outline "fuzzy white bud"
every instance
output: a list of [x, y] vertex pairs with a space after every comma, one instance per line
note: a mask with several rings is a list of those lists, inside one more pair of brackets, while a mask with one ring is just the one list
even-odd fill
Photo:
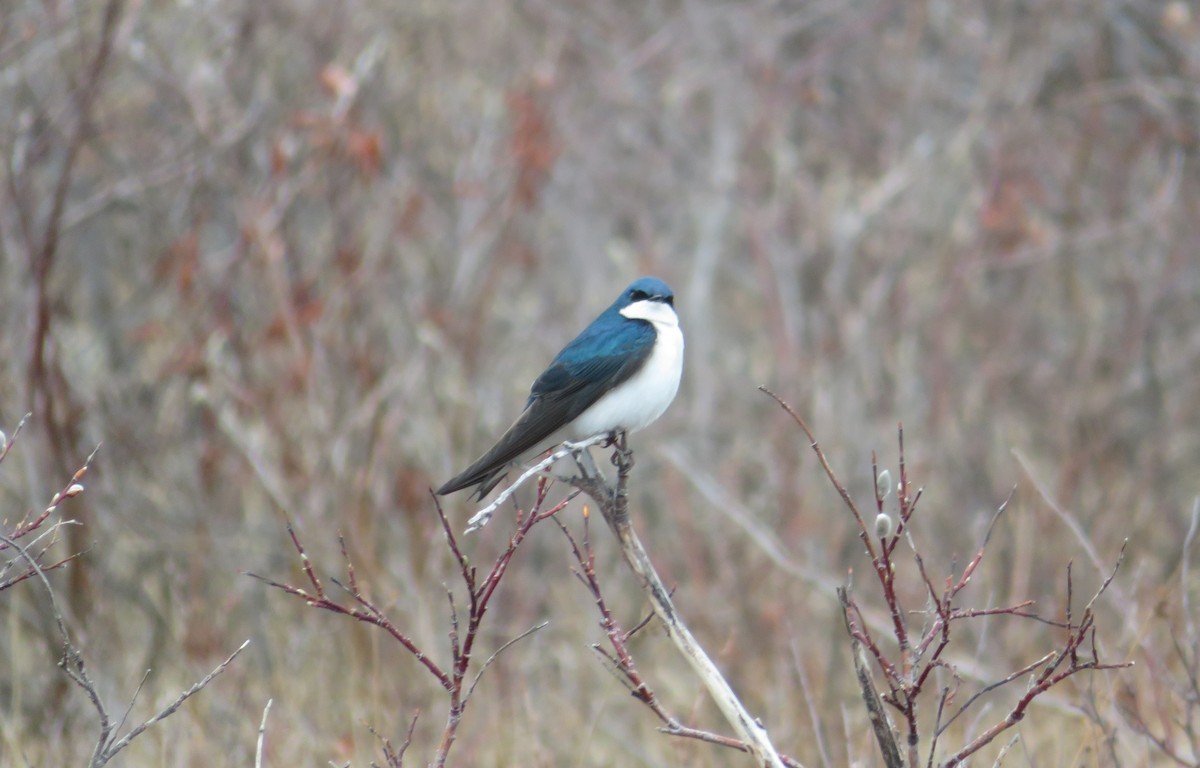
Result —
[[877, 498], [882, 499], [887, 498], [890, 494], [892, 490], [892, 481], [889, 469], [885, 469], [876, 476], [876, 492]]
[[881, 541], [891, 535], [893, 528], [893, 522], [891, 517], [885, 513], [879, 513], [875, 520], [875, 534]]

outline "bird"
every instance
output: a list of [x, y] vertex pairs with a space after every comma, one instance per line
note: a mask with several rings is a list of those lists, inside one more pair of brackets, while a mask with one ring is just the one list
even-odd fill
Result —
[[664, 413], [677, 394], [683, 367], [684, 340], [674, 305], [674, 293], [667, 283], [656, 277], [641, 277], [630, 284], [608, 308], [561, 350], [534, 382], [525, 406], [518, 418], [486, 453], [435, 491], [440, 496], [475, 486], [473, 497], [481, 501], [506, 475], [511, 467], [565, 440], [579, 441], [602, 435], [630, 434], [648, 426]]

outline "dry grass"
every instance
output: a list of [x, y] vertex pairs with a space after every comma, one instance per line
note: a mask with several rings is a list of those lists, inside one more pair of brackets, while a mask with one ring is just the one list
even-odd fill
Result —
[[[894, 427], [904, 421], [910, 475], [925, 489], [915, 533], [939, 573], [972, 555], [996, 506], [1018, 488], [964, 599], [980, 607], [1034, 600], [1050, 614], [1063, 606], [1065, 563], [1073, 561], [1077, 596], [1095, 591], [1128, 537], [1126, 564], [1096, 609], [1104, 657], [1137, 667], [1076, 678], [1038, 701], [1004, 764], [1129, 765], [1198, 760], [1196, 592], [1192, 511], [1200, 449], [1200, 182], [1196, 167], [1200, 24], [1186, 2], [908, 3], [517, 3], [249, 0], [83, 4], [11, 0], [0, 16], [0, 428], [34, 414], [0, 474], [0, 521], [37, 509], [103, 440], [63, 548], [87, 554], [51, 576], [106, 701], [123, 702], [152, 668], [131, 720], [146, 719], [249, 638], [254, 642], [220, 679], [126, 750], [125, 765], [251, 765], [264, 704], [272, 698], [264, 765], [368, 764], [380, 754], [366, 723], [398, 742], [420, 708], [410, 760], [422, 765], [441, 732], [442, 699], [414, 661], [378, 633], [302, 607], [241, 574], [248, 570], [294, 583], [301, 575], [279, 511], [293, 518], [317, 569], [339, 569], [338, 530], [375, 598], [424, 648], [447, 648], [443, 584], [457, 573], [426, 494], [505, 427], [543, 363], [636, 274], [659, 273], [675, 287], [689, 346], [680, 399], [652, 430], [636, 436], [632, 507], [639, 530], [685, 615], [782, 750], [810, 765], [877, 764], [877, 749], [858, 696], [834, 586], [869, 567], [854, 527], [794, 426], [756, 387], [769, 384], [806, 418], [855, 498], [871, 499], [870, 451], [895, 468]], [[453, 754], [457, 765], [730, 765], [739, 759], [708, 745], [669, 739], [597, 662], [588, 645], [604, 639], [561, 534], [543, 525], [519, 553], [481, 641], [487, 650], [546, 618], [551, 625], [505, 653], [481, 684]], [[81, 764], [93, 745], [91, 713], [55, 668], [54, 627], [37, 591], [20, 584], [0, 599], [0, 765]], [[967, 684], [983, 685], [1046, 654], [1054, 630], [986, 619], [950, 658]], [[715, 728], [718, 715], [658, 632], [641, 632], [630, 649], [670, 711]], [[597, 537], [598, 574], [617, 619], [631, 625], [647, 610], [611, 543]], [[505, 519], [467, 543], [473, 561], [495, 557]], [[449, 513], [464, 520], [472, 510], [456, 498]]]

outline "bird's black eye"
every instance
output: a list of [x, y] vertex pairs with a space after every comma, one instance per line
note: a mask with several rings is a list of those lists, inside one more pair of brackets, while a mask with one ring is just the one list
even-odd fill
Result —
[[634, 289], [630, 294], [630, 299], [634, 302], [646, 300], [649, 298], [649, 294], [646, 292], [638, 289]]

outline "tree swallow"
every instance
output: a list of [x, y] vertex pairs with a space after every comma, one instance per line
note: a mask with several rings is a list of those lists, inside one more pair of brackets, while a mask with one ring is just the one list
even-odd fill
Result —
[[510, 466], [566, 440], [579, 441], [603, 434], [630, 433], [646, 427], [662, 415], [676, 395], [681, 376], [684, 344], [670, 286], [656, 277], [643, 277], [630, 284], [614, 302], [556, 356], [550, 365], [533, 383], [524, 411], [488, 452], [436, 491], [441, 496], [476, 485], [475, 497], [481, 500], [504, 478]]

